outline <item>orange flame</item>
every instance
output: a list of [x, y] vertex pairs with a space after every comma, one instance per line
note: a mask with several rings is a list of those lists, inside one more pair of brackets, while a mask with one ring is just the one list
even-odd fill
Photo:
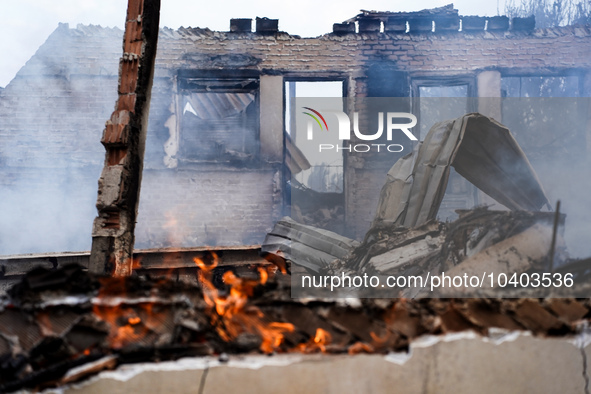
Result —
[[[243, 333], [253, 333], [261, 338], [260, 350], [265, 353], [271, 353], [280, 350], [286, 334], [295, 330], [292, 323], [273, 321], [258, 308], [248, 303], [248, 298], [252, 297], [257, 286], [267, 283], [269, 276], [277, 272], [277, 267], [258, 267], [259, 280], [240, 278], [231, 271], [225, 272], [221, 279], [230, 289], [222, 292], [215, 287], [211, 280], [213, 271], [219, 264], [219, 258], [216, 253], [210, 252], [211, 259], [194, 258], [194, 262], [199, 269], [198, 278], [202, 288], [203, 298], [209, 309], [211, 323], [222, 340], [229, 341], [235, 340]], [[107, 340], [113, 349], [119, 349], [131, 344], [140, 342], [150, 335], [158, 334], [164, 319], [169, 319], [164, 312], [154, 313], [152, 303], [146, 303], [130, 306], [105, 304], [98, 302], [93, 305], [93, 312], [99, 318], [109, 324], [110, 328]], [[99, 299], [112, 294], [127, 294], [127, 282], [125, 278], [102, 278]], [[319, 328], [313, 341], [314, 348], [325, 352], [325, 345], [331, 342], [330, 334]], [[134, 268], [141, 266], [141, 262], [133, 261]]]
[[314, 338], [314, 343], [318, 346], [322, 353], [326, 351], [326, 345], [330, 344], [332, 338], [329, 332], [326, 331], [320, 328], [317, 328], [315, 337]]
[[327, 331], [321, 328], [317, 328], [314, 338], [310, 338], [310, 342], [300, 344], [296, 349], [301, 352], [306, 353], [315, 353], [319, 351], [323, 353], [326, 353], [328, 345], [332, 342], [332, 338], [331, 334]]
[[112, 348], [118, 349], [136, 341], [145, 335], [144, 327], [138, 325], [137, 323], [133, 324], [131, 322], [139, 319], [135, 313], [131, 308], [124, 308], [119, 305], [115, 306], [93, 305], [93, 313], [99, 317], [110, 325], [110, 330], [108, 338], [109, 343]]
[[283, 342], [285, 332], [294, 332], [294, 327], [291, 323], [279, 322], [267, 322], [263, 313], [258, 308], [247, 305], [248, 298], [253, 295], [254, 289], [257, 285], [264, 283], [268, 280], [268, 272], [264, 269], [259, 269], [260, 280], [256, 281], [239, 278], [231, 271], [227, 271], [222, 277], [224, 283], [230, 286], [229, 294], [222, 296], [211, 280], [211, 274], [213, 269], [218, 266], [219, 259], [216, 254], [212, 253], [213, 261], [210, 265], [198, 258], [194, 259], [195, 264], [200, 268], [199, 275], [199, 280], [202, 285], [205, 303], [216, 312], [212, 316], [212, 323], [222, 340], [230, 341], [236, 338], [242, 333], [249, 332], [258, 334], [262, 339], [260, 350], [266, 353], [271, 353], [279, 349]]
[[133, 343], [136, 343], [152, 333], [157, 332], [164, 318], [164, 313], [154, 313], [152, 303], [145, 303], [132, 306], [108, 305], [93, 305], [93, 311], [96, 316], [109, 324], [110, 328], [109, 334], [107, 339], [111, 347], [115, 349], [119, 349]]

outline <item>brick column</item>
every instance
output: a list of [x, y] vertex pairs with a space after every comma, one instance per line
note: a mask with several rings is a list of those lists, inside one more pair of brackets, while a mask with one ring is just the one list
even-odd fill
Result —
[[128, 5], [123, 46], [123, 55], [120, 59], [118, 97], [115, 110], [107, 122], [101, 141], [106, 150], [104, 167], [99, 180], [97, 204], [98, 215], [94, 222], [92, 234], [93, 238], [89, 268], [93, 272], [111, 274], [115, 276], [126, 276], [131, 274], [135, 224], [137, 215], [150, 99], [159, 26], [160, 0], [129, 0]]

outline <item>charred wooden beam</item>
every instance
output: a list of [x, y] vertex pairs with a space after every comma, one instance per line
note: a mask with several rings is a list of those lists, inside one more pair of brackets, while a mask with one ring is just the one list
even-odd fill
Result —
[[99, 180], [97, 204], [98, 215], [94, 222], [92, 234], [93, 238], [89, 268], [93, 272], [106, 273], [118, 276], [130, 275], [132, 270], [132, 256], [134, 241], [134, 232], [138, 206], [150, 99], [159, 26], [160, 0], [129, 0], [123, 44], [123, 55], [120, 60], [118, 98], [115, 110], [107, 122], [101, 141], [107, 151], [103, 170]]

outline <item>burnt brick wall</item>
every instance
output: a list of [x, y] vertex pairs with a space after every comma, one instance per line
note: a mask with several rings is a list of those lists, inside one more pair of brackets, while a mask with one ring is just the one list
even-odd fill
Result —
[[279, 169], [251, 170], [236, 170], [207, 167], [197, 170], [148, 170], [144, 171], [137, 230], [137, 248], [174, 246], [185, 247], [199, 245], [215, 246], [250, 245], [260, 244], [278, 217], [280, 206], [274, 180]]

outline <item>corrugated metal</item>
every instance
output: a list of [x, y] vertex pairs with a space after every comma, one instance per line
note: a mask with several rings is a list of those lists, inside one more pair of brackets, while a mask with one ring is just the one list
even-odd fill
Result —
[[[191, 112], [201, 119], [206, 120], [221, 119], [234, 116], [243, 112], [255, 99], [255, 93], [192, 93], [192, 94], [184, 96], [183, 113]], [[190, 104], [190, 109], [185, 105]]]
[[524, 153], [516, 142], [509, 129], [492, 119], [477, 113], [465, 115], [455, 120], [440, 122], [432, 127], [425, 140], [413, 154], [396, 163], [388, 174], [388, 181], [383, 187], [374, 223], [379, 222], [387, 222], [406, 227], [415, 227], [436, 217], [446, 189], [451, 165], [461, 175], [481, 190], [500, 203], [512, 210], [538, 211], [545, 207], [552, 209], [537, 176]]

